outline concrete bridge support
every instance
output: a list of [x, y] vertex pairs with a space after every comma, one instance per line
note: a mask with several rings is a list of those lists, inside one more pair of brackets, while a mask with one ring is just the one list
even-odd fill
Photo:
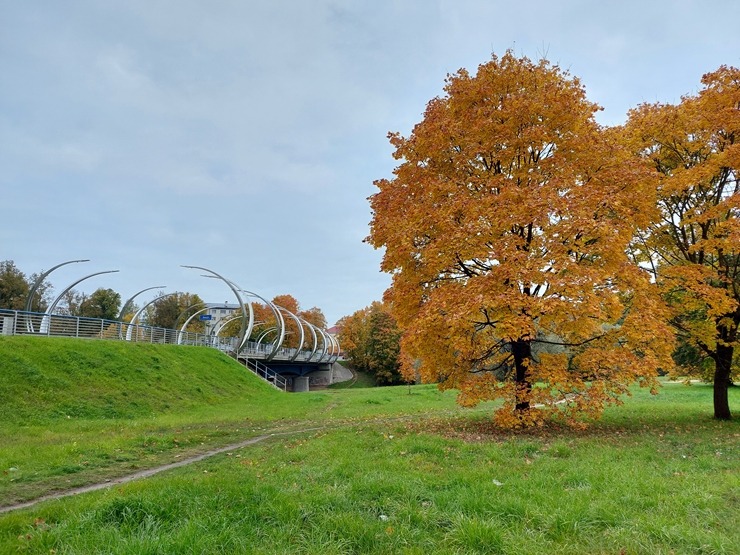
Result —
[[308, 374], [309, 382], [311, 386], [327, 386], [333, 384], [333, 378], [332, 365], [328, 364], [319, 364], [317, 368]]
[[309, 376], [298, 376], [293, 378], [293, 392], [308, 392], [310, 387], [309, 380]]

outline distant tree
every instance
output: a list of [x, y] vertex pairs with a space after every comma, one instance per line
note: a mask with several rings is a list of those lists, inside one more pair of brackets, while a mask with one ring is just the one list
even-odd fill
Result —
[[[52, 294], [53, 288], [51, 284], [45, 280], [38, 285], [36, 290], [32, 299], [30, 310], [33, 312], [41, 313], [45, 312], [52, 301]], [[32, 274], [28, 280], [29, 285], [33, 286], [36, 282], [38, 278], [44, 271]]]
[[[469, 407], [489, 398], [505, 401], [494, 417], [503, 426], [538, 425], [550, 416], [572, 420], [600, 415], [606, 405], [618, 402], [634, 382], [655, 388], [657, 370], [671, 367], [672, 334], [647, 274], [630, 262], [625, 251], [638, 226], [646, 224], [655, 213], [655, 199], [643, 180], [650, 172], [595, 122], [594, 113], [600, 108], [587, 100], [581, 82], [544, 60], [536, 63], [509, 53], [479, 66], [476, 76], [463, 69], [448, 78], [444, 96], [433, 99], [409, 137], [389, 135], [399, 164], [393, 178], [376, 181], [379, 190], [370, 200], [373, 213], [369, 242], [385, 251], [381, 268], [393, 275], [392, 286], [386, 296], [402, 329], [403, 372], [460, 391], [458, 402]], [[538, 346], [558, 343], [560, 351], [538, 353]]]
[[369, 371], [375, 378], [378, 385], [391, 385], [401, 383], [405, 380], [400, 372], [400, 342], [401, 334], [395, 319], [383, 303], [375, 302], [370, 306], [368, 317], [367, 355]]
[[15, 310], [24, 310], [29, 292], [30, 285], [24, 273], [17, 268], [12, 260], [0, 261], [0, 308]]
[[112, 320], [117, 319], [121, 306], [121, 295], [112, 289], [99, 288], [89, 296], [84, 298], [79, 305], [78, 314], [79, 316]]
[[344, 354], [349, 363], [357, 370], [365, 372], [369, 372], [369, 361], [367, 348], [369, 336], [369, 307], [355, 311], [353, 314], [343, 317], [338, 321], [337, 326], [340, 330], [338, 336]]
[[684, 97], [678, 105], [644, 104], [631, 112], [626, 132], [634, 150], [652, 163], [659, 177], [656, 186], [660, 214], [634, 243], [633, 250], [638, 261], [650, 268], [672, 310], [670, 321], [680, 336], [682, 350], [677, 353], [679, 361], [690, 363], [684, 368], [705, 369], [702, 358], [713, 361], [714, 415], [716, 419], [731, 419], [727, 388], [731, 382], [736, 349], [740, 346], [740, 170], [740, 69], [722, 66], [716, 71], [702, 76], [703, 89], [697, 95]]
[[[275, 329], [277, 325], [273, 312], [266, 304], [254, 302], [252, 304], [255, 323], [253, 327], [253, 331], [250, 339], [256, 341], [271, 329]], [[275, 337], [275, 333], [266, 338], [271, 342]], [[228, 334], [231, 335], [236, 335], [236, 332]]]
[[63, 294], [55, 310], [56, 313], [64, 315], [75, 316], [81, 316], [81, 308], [83, 304], [87, 299], [87, 295], [83, 292], [78, 291], [74, 289], [70, 289]]
[[371, 374], [379, 385], [391, 385], [405, 381], [400, 372], [400, 340], [401, 334], [394, 318], [386, 306], [379, 302], [374, 302], [369, 306], [341, 319], [338, 323], [340, 329], [339, 340], [349, 363], [356, 369]]
[[[284, 322], [286, 334], [284, 339], [283, 346], [289, 348], [300, 348], [300, 331], [298, 323], [290, 316], [283, 312], [282, 315]], [[275, 296], [272, 300], [273, 304], [285, 309], [297, 317], [300, 312], [300, 303], [291, 295], [285, 294]]]
[[175, 329], [179, 321], [182, 322], [182, 318], [189, 314], [193, 314], [193, 307], [202, 307], [206, 305], [198, 295], [186, 292], [176, 292], [173, 294], [167, 294], [160, 292], [158, 296], [159, 300], [150, 305], [147, 317], [147, 324], [156, 327], [171, 329]]
[[282, 307], [295, 314], [298, 314], [300, 311], [300, 305], [297, 299], [289, 294], [282, 294], [274, 297], [272, 300], [273, 303]]
[[[252, 307], [255, 323], [250, 337], [250, 341], [257, 341], [261, 336], [263, 344], [274, 342], [277, 338], [279, 330], [278, 323], [272, 308], [263, 303], [253, 302]], [[287, 293], [273, 297], [272, 303], [288, 311], [298, 317], [322, 329], [326, 329], [326, 319], [321, 309], [314, 307], [307, 310], [301, 310], [299, 301]], [[284, 311], [280, 311], [286, 330], [286, 335], [283, 343], [283, 347], [299, 348], [300, 330], [295, 320]], [[235, 336], [238, 332], [242, 322], [238, 319], [229, 323], [222, 329], [221, 336]], [[304, 349], [310, 339], [310, 332], [304, 327]]]
[[305, 310], [299, 312], [298, 315], [300, 318], [322, 330], [327, 328], [327, 322], [325, 317], [323, 313], [320, 308], [316, 307], [312, 307], [312, 308]]

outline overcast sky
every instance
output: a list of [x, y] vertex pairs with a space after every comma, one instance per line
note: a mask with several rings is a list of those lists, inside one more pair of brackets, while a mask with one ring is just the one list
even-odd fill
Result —
[[[628, 109], [642, 102], [676, 102], [699, 89], [701, 75], [724, 64], [740, 66], [740, 3], [735, 0], [548, 1], [420, 0], [125, 0], [0, 0], [0, 260], [12, 260], [28, 275], [67, 260], [92, 259], [56, 270], [49, 279], [58, 291], [87, 274], [117, 268], [120, 272], [84, 280], [76, 289], [89, 293], [100, 287], [113, 288], [125, 298], [146, 287], [166, 284], [167, 290], [196, 292], [208, 302], [235, 301], [225, 285], [179, 265], [205, 266], [266, 298], [289, 292], [306, 308], [321, 307], [330, 323], [381, 298], [390, 278], [379, 272], [380, 253], [363, 243], [371, 216], [366, 198], [374, 192], [373, 180], [390, 176], [395, 163], [386, 136], [390, 130], [408, 134], [430, 99], [441, 94], [445, 76], [463, 67], [471, 69], [508, 49], [536, 60], [544, 56], [583, 80], [589, 99], [603, 106], [600, 123], [621, 124]], [[142, 304], [154, 298], [150, 291], [137, 299]]]

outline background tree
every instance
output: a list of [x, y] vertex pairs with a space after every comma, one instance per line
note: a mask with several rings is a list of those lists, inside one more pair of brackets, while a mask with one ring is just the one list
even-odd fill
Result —
[[[31, 303], [30, 311], [38, 313], [44, 313], [47, 309], [52, 301], [53, 286], [48, 282], [45, 279], [37, 288]], [[32, 274], [28, 279], [29, 290], [43, 272], [43, 269], [41, 272]]]
[[[647, 274], [631, 263], [625, 253], [637, 225], [645, 224], [654, 213], [654, 197], [640, 188], [647, 171], [596, 124], [593, 115], [599, 107], [587, 101], [579, 81], [544, 60], [536, 63], [509, 53], [480, 66], [476, 77], [463, 70], [447, 78], [444, 97], [433, 99], [409, 138], [390, 134], [395, 159], [401, 160], [392, 179], [375, 181], [380, 191], [370, 198], [373, 215], [369, 240], [375, 247], [386, 247], [381, 269], [393, 274], [392, 288], [385, 294], [402, 329], [403, 371], [410, 376], [417, 368], [425, 381], [439, 381], [442, 388], [459, 388], [461, 404], [473, 405], [484, 399], [503, 398], [504, 404], [495, 417], [503, 425], [529, 425], [541, 422], [547, 413], [562, 412], [569, 420], [583, 414], [597, 416], [607, 403], [617, 403], [633, 381], [654, 387], [657, 368], [672, 366], [670, 336], [660, 301], [654, 297]], [[560, 348], [537, 350], [555, 344]]]
[[378, 385], [389, 385], [401, 383], [405, 381], [400, 372], [400, 340], [401, 334], [394, 317], [383, 303], [375, 302], [369, 306], [341, 319], [338, 325], [341, 330], [339, 338], [343, 350], [349, 362], [355, 369], [372, 375]]
[[[159, 300], [150, 305], [147, 316], [147, 321], [148, 325], [170, 329], [175, 329], [180, 322], [180, 326], [188, 316], [193, 314], [194, 311], [204, 307], [206, 305], [198, 295], [186, 292], [176, 292], [173, 294], [166, 294], [161, 292], [158, 294]], [[204, 325], [199, 321], [197, 322], [191, 322], [192, 331], [201, 331]]]
[[276, 331], [268, 331], [271, 330], [275, 330], [277, 325], [277, 321], [271, 308], [267, 304], [252, 302], [255, 322], [251, 338], [255, 342], [267, 332], [268, 336], [264, 336], [270, 341], [273, 341], [276, 337]]
[[30, 287], [29, 281], [26, 278], [25, 274], [18, 269], [12, 260], [0, 261], [0, 308], [15, 310], [24, 310]]
[[112, 289], [99, 288], [80, 302], [77, 315], [85, 317], [97, 318], [111, 320], [117, 320], [121, 306], [121, 295]]
[[[328, 326], [325, 316], [319, 307], [313, 307], [306, 310], [301, 310], [298, 314], [300, 319], [322, 330], [326, 330]], [[313, 341], [311, 332], [307, 329], [305, 329], [305, 343], [303, 348], [308, 349], [313, 347]], [[331, 354], [334, 354], [333, 346], [330, 343], [327, 348]], [[307, 328], [304, 322], [303, 327]], [[318, 337], [316, 341], [321, 341]]]
[[327, 323], [326, 318], [321, 309], [317, 307], [313, 307], [306, 310], [299, 311], [298, 316], [307, 322], [321, 329], [327, 329]]
[[[263, 343], [274, 342], [277, 338], [277, 328], [278, 324], [273, 311], [269, 306], [261, 303], [253, 302], [252, 305], [255, 321], [250, 338], [251, 341], [257, 341], [264, 333], [268, 333], [263, 339]], [[271, 302], [291, 312], [300, 318], [322, 329], [326, 328], [326, 319], [319, 307], [314, 307], [305, 311], [300, 309], [300, 305], [297, 299], [290, 294], [276, 295]], [[286, 334], [283, 346], [291, 348], [299, 348], [300, 331], [294, 319], [284, 312], [281, 312], [286, 328]], [[226, 336], [233, 336], [237, 334], [241, 323], [240, 321], [232, 321], [223, 328], [221, 335]], [[308, 348], [308, 342], [311, 341], [310, 332], [304, 328], [304, 343], [303, 348]]]
[[660, 178], [657, 187], [660, 216], [638, 238], [633, 248], [637, 260], [649, 266], [672, 309], [671, 322], [679, 334], [683, 347], [678, 360], [696, 363], [687, 367], [702, 367], [701, 358], [709, 358], [714, 364], [714, 416], [719, 419], [731, 419], [727, 388], [731, 381], [734, 352], [740, 341], [738, 330], [740, 323], [740, 168], [740, 70], [724, 66], [702, 77], [703, 88], [698, 95], [684, 97], [679, 105], [645, 104], [632, 111], [626, 130], [634, 149], [653, 164]]
[[[300, 348], [300, 331], [298, 323], [291, 317], [283, 312], [282, 315], [284, 321], [286, 334], [284, 339], [283, 346], [287, 348]], [[300, 303], [291, 295], [285, 294], [275, 296], [272, 300], [274, 304], [287, 310], [297, 316], [300, 312]]]
[[394, 317], [383, 303], [375, 302], [370, 306], [368, 317], [367, 354], [369, 371], [374, 377], [378, 385], [390, 385], [402, 383], [404, 379], [400, 372], [400, 340], [401, 334]]
[[81, 307], [87, 298], [87, 295], [83, 292], [71, 288], [62, 295], [55, 312], [62, 315], [77, 316], [81, 316]]
[[350, 315], [341, 318], [337, 324], [340, 330], [338, 336], [341, 345], [346, 358], [352, 367], [359, 371], [368, 372], [369, 368], [368, 349], [367, 349], [369, 333], [369, 320], [368, 315], [369, 311], [368, 307], [356, 311]]

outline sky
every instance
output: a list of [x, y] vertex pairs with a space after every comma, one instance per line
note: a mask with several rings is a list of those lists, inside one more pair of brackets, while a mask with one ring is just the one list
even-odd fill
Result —
[[[265, 298], [291, 293], [304, 309], [320, 307], [331, 324], [381, 298], [391, 279], [379, 270], [382, 253], [363, 242], [372, 216], [366, 199], [375, 192], [373, 180], [390, 177], [396, 164], [387, 137], [389, 130], [407, 135], [422, 118], [427, 101], [442, 94], [445, 77], [463, 67], [474, 73], [477, 66], [508, 50], [534, 60], [544, 57], [582, 81], [589, 99], [604, 107], [596, 118], [604, 125], [622, 124], [629, 109], [645, 102], [675, 102], [699, 90], [701, 76], [723, 65], [740, 66], [740, 3], [735, 0], [510, 1], [486, 0], [126, 0], [0, 0], [0, 260], [11, 260], [28, 276], [69, 260], [90, 259], [61, 267], [48, 277], [56, 292], [91, 273], [120, 270], [83, 280], [74, 289], [88, 294], [101, 287], [115, 289], [124, 300], [144, 288], [165, 285], [163, 292], [188, 291], [210, 302], [237, 302], [227, 285], [181, 265], [202, 266]], [[139, 306], [153, 299], [156, 291], [147, 291], [136, 298]]]

